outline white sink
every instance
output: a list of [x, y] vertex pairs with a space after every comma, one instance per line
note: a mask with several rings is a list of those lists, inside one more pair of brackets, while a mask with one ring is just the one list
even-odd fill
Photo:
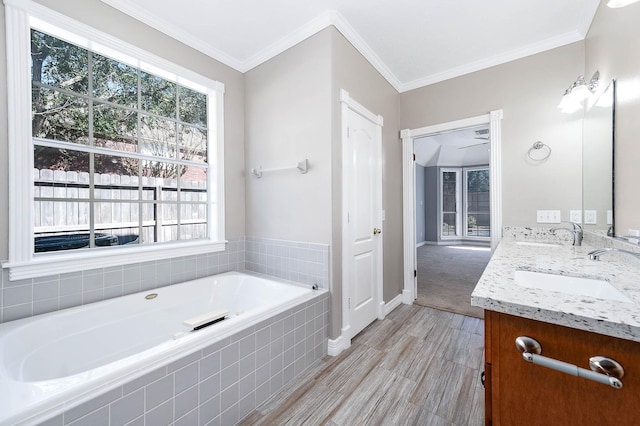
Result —
[[518, 241], [517, 240], [516, 245], [526, 246], [545, 247], [562, 247], [562, 245], [561, 244], [553, 243], [535, 242], [525, 241]]
[[633, 303], [633, 301], [607, 282], [603, 280], [590, 278], [569, 276], [531, 271], [515, 270], [515, 283], [522, 287], [551, 291], [580, 296], [586, 296], [606, 300], [617, 301], [627, 303]]

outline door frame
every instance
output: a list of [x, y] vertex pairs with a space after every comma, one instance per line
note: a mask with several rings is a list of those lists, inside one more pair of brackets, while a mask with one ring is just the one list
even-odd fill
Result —
[[[376, 166], [376, 203], [379, 208], [377, 222], [383, 225], [382, 199], [382, 152], [381, 148], [383, 119], [381, 115], [374, 114], [353, 99], [346, 90], [340, 89], [341, 115], [342, 177], [342, 289], [342, 323], [339, 349], [343, 350], [350, 347], [352, 338], [349, 300], [349, 293], [348, 278], [350, 269], [349, 243], [347, 239], [348, 215], [347, 206], [349, 205], [346, 176], [348, 171], [349, 162], [345, 161], [347, 153], [348, 125], [348, 117], [349, 111], [357, 113], [377, 126], [376, 136], [379, 141], [379, 156], [380, 160]], [[384, 319], [385, 315], [383, 296], [383, 245], [384, 229], [381, 225], [383, 231], [376, 239], [376, 279], [374, 301], [377, 307], [378, 319]]]
[[503, 110], [499, 109], [484, 115], [412, 129], [403, 129], [400, 133], [402, 142], [403, 182], [403, 234], [404, 282], [402, 296], [402, 303], [411, 305], [417, 297], [417, 259], [415, 235], [416, 220], [415, 215], [415, 180], [414, 139], [427, 136], [485, 124], [490, 124], [490, 171], [491, 231], [491, 251], [495, 250], [502, 236], [501, 134], [501, 127], [503, 115]]

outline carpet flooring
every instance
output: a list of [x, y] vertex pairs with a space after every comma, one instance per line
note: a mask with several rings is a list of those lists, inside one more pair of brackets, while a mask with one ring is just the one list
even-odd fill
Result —
[[418, 278], [418, 296], [415, 303], [419, 305], [483, 319], [483, 310], [470, 304], [471, 293], [489, 261], [491, 254], [489, 247], [469, 245], [436, 246], [431, 245], [425, 245], [417, 248]]

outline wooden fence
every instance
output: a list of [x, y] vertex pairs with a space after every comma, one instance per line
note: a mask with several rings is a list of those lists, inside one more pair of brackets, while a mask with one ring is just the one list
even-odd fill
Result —
[[[139, 243], [145, 243], [178, 240], [178, 227], [180, 227], [180, 239], [206, 238], [207, 202], [206, 182], [180, 179], [180, 200], [178, 200], [177, 179], [142, 177], [112, 174], [94, 174], [93, 212], [95, 232], [117, 235], [139, 235], [142, 224], [142, 233]], [[35, 206], [34, 213], [35, 236], [39, 236], [89, 232], [91, 211], [90, 182], [89, 173], [82, 173], [43, 169], [33, 169]]]

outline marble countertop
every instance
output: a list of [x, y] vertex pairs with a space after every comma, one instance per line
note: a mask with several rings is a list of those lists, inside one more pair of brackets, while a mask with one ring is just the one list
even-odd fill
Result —
[[[584, 244], [576, 248], [569, 242], [560, 240], [550, 241], [557, 245], [535, 245], [543, 241], [530, 239], [528, 245], [518, 244], [518, 239], [507, 237], [501, 241], [473, 292], [471, 298], [471, 304], [485, 309], [569, 327], [640, 342], [640, 261], [628, 255], [617, 253], [605, 254], [600, 261], [589, 260], [588, 252], [603, 246]], [[515, 283], [514, 274], [516, 270], [526, 270], [557, 274], [601, 279], [608, 282], [634, 302], [627, 303], [604, 300], [591, 297], [579, 296], [553, 291], [537, 290], [520, 286]]]

